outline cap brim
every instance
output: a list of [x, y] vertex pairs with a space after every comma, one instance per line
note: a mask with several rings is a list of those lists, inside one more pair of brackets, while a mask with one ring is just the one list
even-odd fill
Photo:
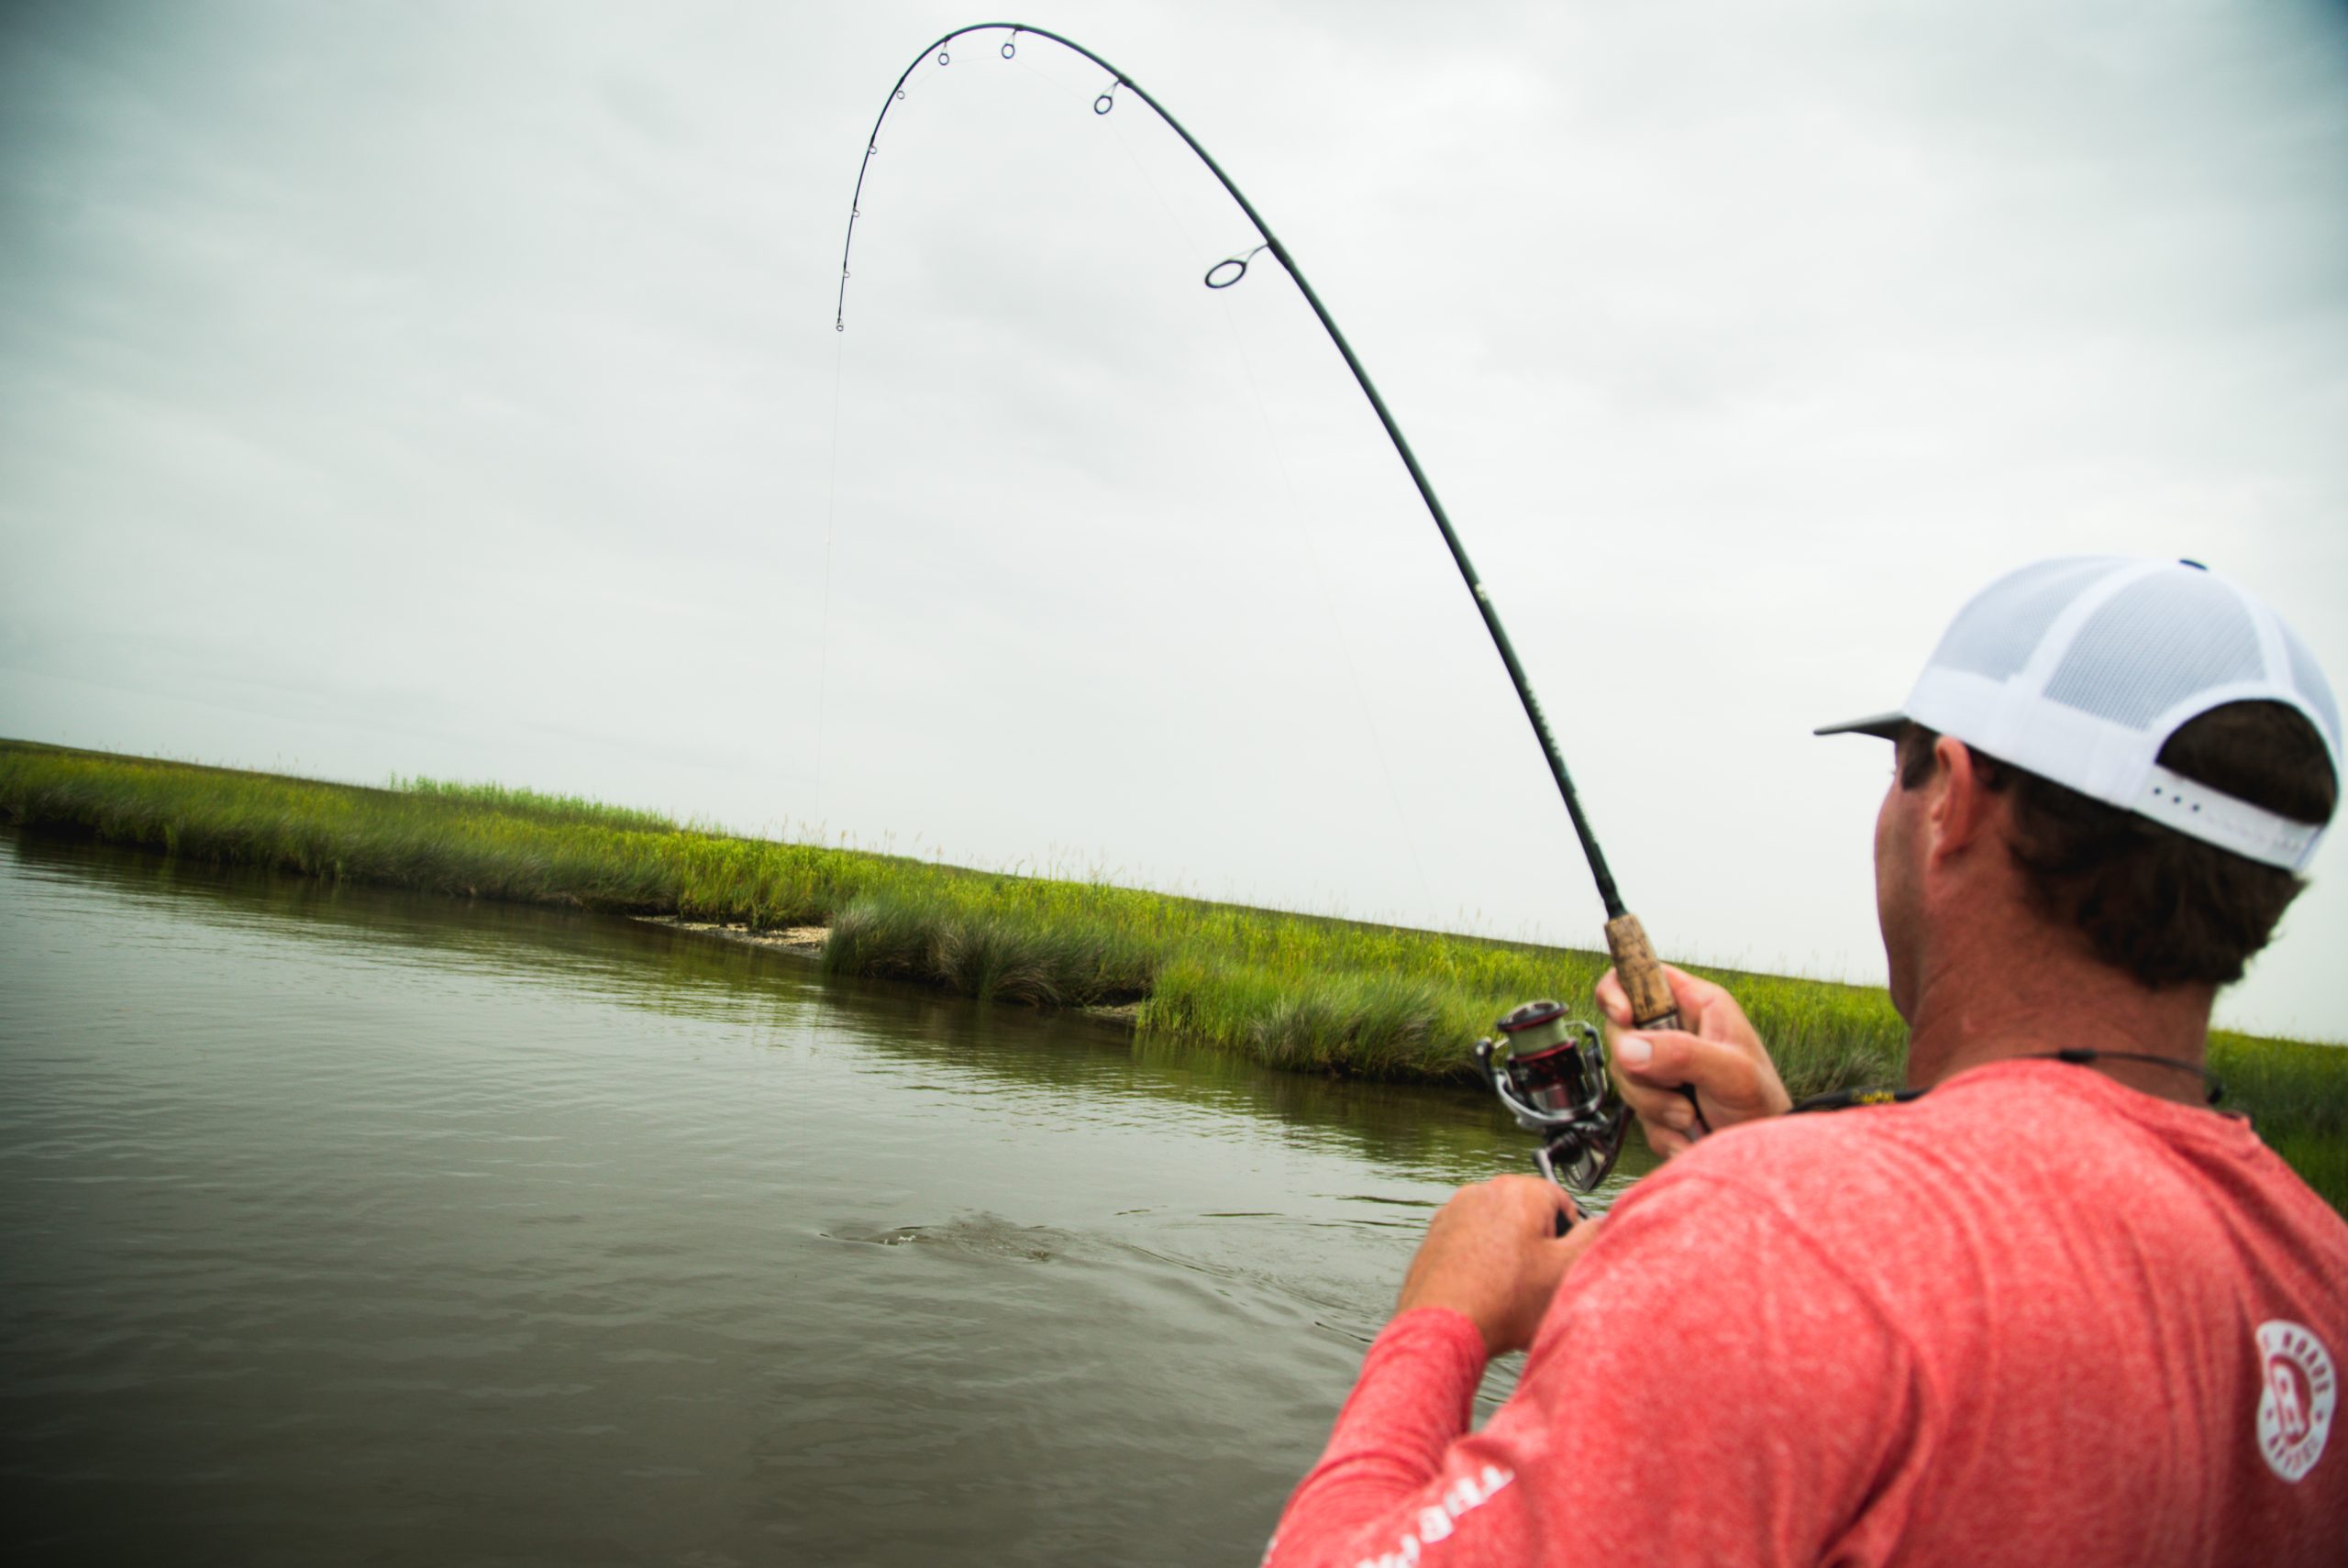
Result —
[[1812, 734], [1820, 736], [1845, 734], [1858, 734], [1896, 741], [1911, 721], [1903, 714], [1894, 712], [1854, 720], [1815, 729]]

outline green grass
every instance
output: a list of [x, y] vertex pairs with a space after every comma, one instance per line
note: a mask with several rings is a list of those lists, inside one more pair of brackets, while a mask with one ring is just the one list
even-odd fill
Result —
[[[824, 963], [835, 972], [906, 979], [986, 999], [1044, 1006], [1135, 1004], [1142, 1035], [1229, 1052], [1278, 1069], [1406, 1082], [1465, 1081], [1468, 1046], [1506, 1008], [1538, 995], [1585, 1003], [1603, 955], [1206, 902], [1087, 881], [969, 870], [857, 850], [736, 837], [681, 825], [660, 814], [491, 785], [398, 778], [381, 790], [0, 741], [0, 814], [20, 823], [209, 860], [464, 896], [774, 926], [830, 925]], [[1796, 1096], [1899, 1077], [1905, 1032], [1881, 989], [1792, 977], [1704, 968], [1739, 995]], [[2210, 1063], [2266, 1137], [2336, 1204], [2348, 1205], [2348, 1049], [2218, 1032]]]

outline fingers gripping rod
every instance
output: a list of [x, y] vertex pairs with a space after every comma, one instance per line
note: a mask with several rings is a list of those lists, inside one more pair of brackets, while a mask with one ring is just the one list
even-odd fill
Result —
[[[844, 249], [836, 329], [844, 330], [845, 293], [864, 178], [877, 151], [878, 136], [892, 106], [904, 97], [904, 83], [924, 61], [934, 57], [940, 67], [950, 65], [952, 42], [970, 33], [1002, 29], [1010, 34], [999, 52], [1011, 60], [1022, 37], [1041, 38], [1067, 49], [1110, 73], [1112, 85], [1093, 102], [1096, 116], [1111, 112], [1119, 90], [1129, 92], [1147, 105], [1206, 166], [1262, 237], [1257, 251], [1268, 250], [1290, 276], [1372, 407], [1444, 540], [1503, 664], [1557, 788], [1605, 909], [1607, 944], [1639, 1028], [1673, 1030], [1681, 1026], [1667, 983], [1637, 918], [1626, 910], [1549, 726], [1490, 598], [1415, 454], [1364, 366], [1294, 258], [1217, 160], [1157, 98], [1105, 59], [1065, 36], [1024, 24], [991, 22], [965, 26], [940, 37], [917, 54], [897, 79], [874, 122], [857, 182]], [[1206, 280], [1212, 287], [1228, 287], [1245, 274], [1247, 258], [1235, 258], [1210, 270]]]

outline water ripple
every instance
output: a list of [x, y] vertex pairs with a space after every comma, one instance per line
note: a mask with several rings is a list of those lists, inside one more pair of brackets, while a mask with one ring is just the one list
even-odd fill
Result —
[[1523, 1165], [1524, 1146], [1480, 1101], [1278, 1080], [1224, 1060], [1134, 1051], [1116, 1029], [817, 977], [805, 963], [622, 922], [229, 876], [0, 833], [0, 1228], [10, 1307], [0, 1323], [0, 1404], [18, 1540], [56, 1555], [260, 1562], [394, 1559], [871, 1562], [1251, 1560], [1287, 1489], [1310, 1461], [1428, 1213], [1455, 1182]]

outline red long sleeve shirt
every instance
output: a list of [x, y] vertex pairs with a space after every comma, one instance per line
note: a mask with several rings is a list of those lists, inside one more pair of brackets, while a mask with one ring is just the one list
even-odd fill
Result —
[[1674, 1563], [2255, 1564], [2348, 1563], [2348, 1458], [2331, 1439], [2341, 1353], [2348, 1348], [2348, 1227], [2237, 1119], [2151, 1099], [2077, 1066], [2021, 1060], [1973, 1070], [1909, 1104], [1753, 1123], [1706, 1140], [1620, 1202], [1551, 1304], [1512, 1396], [1480, 1432], [1467, 1430], [1485, 1357], [1474, 1325], [1445, 1309], [1403, 1313], [1375, 1342], [1323, 1458], [1290, 1500], [1267, 1567]]

